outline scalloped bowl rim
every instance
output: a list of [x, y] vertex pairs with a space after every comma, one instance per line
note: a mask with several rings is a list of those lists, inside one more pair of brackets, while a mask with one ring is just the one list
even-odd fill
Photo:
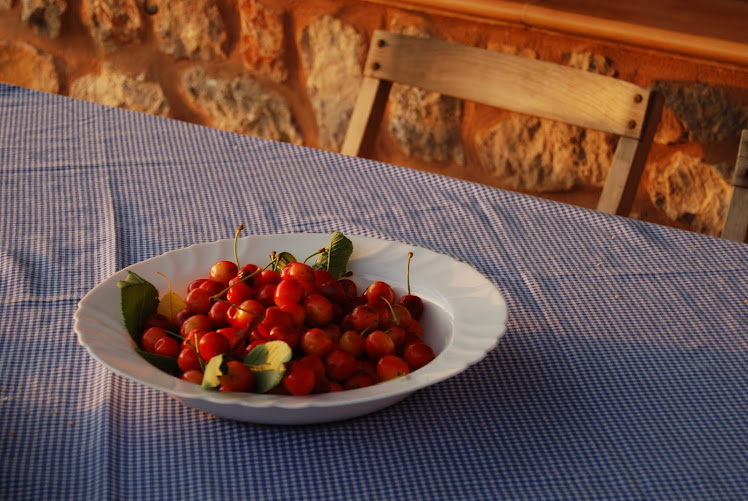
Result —
[[[360, 389], [299, 397], [273, 394], [230, 393], [207, 390], [159, 371], [134, 351], [135, 344], [125, 328], [121, 315], [119, 290], [116, 285], [131, 270], [155, 285], [161, 295], [169, 289], [166, 281], [157, 283], [156, 270], [171, 278], [173, 291], [183, 291], [191, 280], [205, 276], [213, 262], [223, 259], [233, 260], [234, 239], [227, 239], [195, 244], [168, 252], [121, 269], [100, 283], [82, 298], [74, 315], [74, 327], [79, 342], [91, 356], [112, 371], [128, 379], [171, 395], [189, 406], [226, 418], [259, 423], [294, 424], [334, 421], [373, 412], [399, 401], [415, 391], [454, 376], [483, 359], [506, 333], [507, 305], [498, 289], [484, 276], [467, 264], [428, 249], [391, 240], [355, 235], [345, 235], [355, 243], [349, 266], [359, 286], [377, 279], [388, 281], [399, 294], [405, 293], [405, 264], [408, 250], [415, 252], [411, 267], [411, 287], [426, 303], [424, 327], [427, 340], [438, 353], [432, 362], [406, 376]], [[330, 235], [319, 233], [253, 234], [238, 240], [237, 247], [241, 262], [265, 263], [271, 250], [288, 251], [301, 260], [318, 248], [326, 246]], [[426, 327], [431, 318], [431, 329], [440, 333], [431, 339]], [[205, 272], [194, 269], [200, 265]]]

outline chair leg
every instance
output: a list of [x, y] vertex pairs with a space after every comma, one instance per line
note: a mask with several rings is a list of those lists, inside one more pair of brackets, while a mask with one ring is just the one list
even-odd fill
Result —
[[653, 92], [650, 96], [650, 100], [645, 119], [645, 123], [639, 140], [623, 136], [619, 138], [619, 141], [612, 164], [601, 194], [597, 210], [607, 213], [628, 216], [634, 201], [639, 184], [661, 115], [664, 101], [663, 97], [659, 93]]
[[383, 117], [386, 104], [392, 84], [391, 82], [364, 76], [362, 83], [350, 120], [349, 125], [341, 149], [341, 153], [353, 156], [360, 156], [362, 152], [371, 148]]

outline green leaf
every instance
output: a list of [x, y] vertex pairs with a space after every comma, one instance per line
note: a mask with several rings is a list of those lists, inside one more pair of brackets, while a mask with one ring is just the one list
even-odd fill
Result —
[[227, 373], [228, 369], [226, 362], [226, 354], [220, 354], [212, 357], [206, 365], [203, 377], [202, 387], [207, 388], [215, 388], [220, 385], [220, 381], [219, 377]]
[[285, 363], [291, 360], [293, 354], [289, 345], [283, 341], [270, 341], [256, 346], [244, 357], [244, 364], [248, 366], [252, 370], [255, 377], [255, 392], [260, 393], [265, 393], [279, 384], [286, 370]]
[[335, 230], [332, 234], [330, 244], [326, 251], [318, 255], [317, 259], [313, 267], [317, 269], [327, 270], [335, 279], [341, 278], [347, 271], [347, 267], [348, 261], [353, 251], [353, 243], [345, 235]]
[[139, 348], [135, 348], [135, 351], [147, 361], [157, 368], [171, 375], [178, 375], [180, 371], [176, 358], [156, 354], [148, 352]]
[[121, 292], [121, 308], [125, 326], [128, 331], [135, 342], [139, 344], [141, 334], [146, 319], [156, 311], [159, 302], [157, 289], [151, 284], [134, 273], [129, 270], [125, 281], [118, 281], [117, 285]]
[[258, 366], [265, 364], [267, 362], [268, 352], [267, 348], [264, 343], [256, 346], [244, 357], [243, 363], [249, 367]]
[[265, 393], [278, 385], [281, 381], [285, 372], [285, 368], [281, 370], [267, 370], [254, 372], [254, 376], [255, 386], [254, 391], [258, 393]]

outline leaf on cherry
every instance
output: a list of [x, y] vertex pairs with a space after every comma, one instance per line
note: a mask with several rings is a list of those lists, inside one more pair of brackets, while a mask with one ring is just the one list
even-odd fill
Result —
[[260, 393], [264, 393], [275, 387], [280, 383], [285, 372], [285, 364], [292, 359], [292, 351], [289, 345], [283, 341], [270, 341], [256, 346], [245, 356], [243, 363], [252, 369], [255, 378], [255, 392]]
[[202, 386], [204, 388], [215, 388], [220, 385], [220, 381], [219, 377], [226, 374], [228, 371], [227, 359], [225, 354], [220, 354], [212, 357], [206, 365], [204, 372]]
[[128, 270], [126, 279], [117, 282], [117, 286], [121, 291], [121, 308], [125, 326], [132, 338], [137, 344], [140, 338], [146, 319], [154, 313], [157, 309], [159, 301], [157, 289], [151, 284], [133, 272]]
[[332, 233], [330, 244], [327, 250], [319, 254], [313, 268], [328, 271], [335, 279], [339, 279], [346, 274], [347, 270], [348, 261], [353, 251], [353, 242], [337, 230]]

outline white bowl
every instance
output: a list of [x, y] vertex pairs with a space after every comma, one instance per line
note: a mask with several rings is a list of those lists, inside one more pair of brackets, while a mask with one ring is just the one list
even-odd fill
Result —
[[[371, 413], [400, 401], [417, 390], [444, 380], [480, 361], [498, 342], [506, 330], [507, 308], [505, 301], [494, 285], [469, 265], [429, 250], [396, 242], [358, 236], [347, 235], [354, 247], [348, 266], [361, 290], [372, 281], [383, 280], [391, 284], [398, 295], [406, 293], [406, 267], [408, 250], [414, 252], [410, 273], [411, 291], [424, 299], [425, 311], [422, 321], [426, 340], [438, 354], [432, 362], [406, 376], [360, 389], [299, 397], [273, 394], [230, 393], [207, 390], [158, 370], [135, 352], [132, 339], [125, 328], [121, 312], [120, 291], [116, 284], [131, 270], [156, 286], [160, 294], [168, 292], [167, 282], [158, 272], [170, 277], [173, 291], [183, 294], [191, 280], [207, 277], [212, 264], [220, 260], [234, 260], [234, 240], [229, 239], [189, 246], [133, 265], [114, 274], [92, 289], [80, 302], [74, 317], [74, 326], [79, 342], [99, 362], [121, 376], [169, 394], [189, 406], [217, 416], [246, 422], [272, 424], [305, 424], [336, 421]], [[300, 260], [328, 244], [330, 235], [300, 233], [250, 236], [238, 240], [238, 251], [240, 264], [253, 263], [263, 267], [272, 251], [288, 251]]]

